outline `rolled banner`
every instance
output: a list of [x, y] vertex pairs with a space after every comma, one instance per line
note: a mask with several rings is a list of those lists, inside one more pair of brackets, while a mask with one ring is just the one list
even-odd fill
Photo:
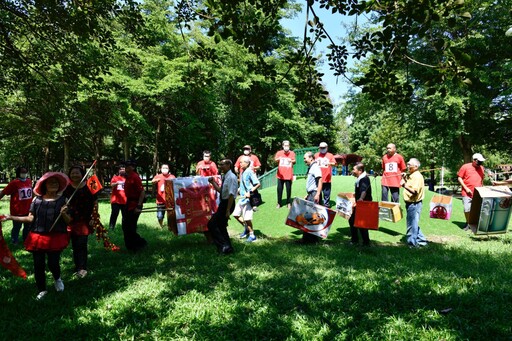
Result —
[[19, 264], [13, 256], [3, 236], [1, 220], [5, 217], [0, 214], [0, 264], [5, 268], [10, 271], [16, 276], [26, 279], [27, 275], [25, 271]]

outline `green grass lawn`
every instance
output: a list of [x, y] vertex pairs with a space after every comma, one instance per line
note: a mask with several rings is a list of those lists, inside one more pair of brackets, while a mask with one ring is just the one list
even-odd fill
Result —
[[[373, 247], [350, 247], [348, 221], [337, 216], [326, 240], [318, 245], [301, 246], [292, 242], [301, 236], [299, 231], [284, 225], [287, 212], [286, 208], [276, 209], [275, 187], [261, 191], [265, 202], [253, 218], [259, 241], [250, 245], [236, 238], [242, 228], [232, 220], [229, 224], [236, 253], [230, 256], [217, 255], [214, 247], [206, 243], [203, 235], [175, 236], [159, 227], [154, 213], [142, 214], [138, 230], [149, 242], [148, 248], [134, 255], [125, 251], [119, 224], [110, 237], [123, 249], [116, 253], [104, 250], [91, 235], [89, 245], [89, 276], [81, 279], [72, 277], [73, 267], [70, 247], [63, 252], [62, 265], [65, 292], [56, 293], [48, 273], [49, 294], [40, 302], [33, 300], [37, 293], [32, 272], [32, 256], [20, 248], [13, 248], [14, 254], [30, 275], [26, 281], [14, 277], [7, 271], [0, 269], [1, 340], [62, 340], [66, 339], [127, 340], [195, 339], [200, 340], [354, 340], [510, 340], [512, 333], [511, 312], [512, 255], [510, 235], [477, 237], [461, 230], [464, 221], [461, 200], [455, 200], [451, 222], [428, 218], [428, 205], [424, 205], [420, 226], [431, 243], [428, 248], [410, 249], [404, 245], [405, 219], [397, 223], [380, 222], [379, 231], [370, 231]], [[354, 177], [334, 177], [333, 193], [353, 191]], [[103, 223], [107, 224], [110, 208], [106, 201], [99, 205]], [[293, 193], [300, 196], [304, 195], [304, 179], [294, 182]], [[9, 239], [11, 222], [4, 224], [4, 236]], [[0, 213], [7, 211], [8, 201], [1, 200]], [[379, 197], [380, 189], [373, 188], [374, 199]], [[433, 194], [429, 193], [425, 200], [427, 204]]]

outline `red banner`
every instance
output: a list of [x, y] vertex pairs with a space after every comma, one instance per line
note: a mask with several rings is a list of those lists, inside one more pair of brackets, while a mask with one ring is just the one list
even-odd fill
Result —
[[13, 256], [3, 236], [1, 220], [4, 216], [0, 216], [0, 264], [5, 268], [10, 271], [16, 276], [26, 279], [27, 277], [25, 270], [21, 267]]
[[87, 185], [90, 191], [93, 195], [100, 191], [103, 188], [97, 176], [96, 175], [92, 175], [87, 181]]

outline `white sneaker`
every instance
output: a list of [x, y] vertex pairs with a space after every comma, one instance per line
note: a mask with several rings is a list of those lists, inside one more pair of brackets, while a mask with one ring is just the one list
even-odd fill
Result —
[[86, 274], [88, 273], [87, 270], [83, 269], [79, 270], [76, 274], [79, 278], [83, 278], [88, 275]]
[[47, 293], [47, 291], [41, 291], [41, 293], [40, 291], [36, 297], [36, 300], [42, 300], [44, 298]]
[[64, 284], [61, 278], [60, 278], [56, 280], [55, 281], [54, 285], [57, 292], [60, 292], [64, 291]]

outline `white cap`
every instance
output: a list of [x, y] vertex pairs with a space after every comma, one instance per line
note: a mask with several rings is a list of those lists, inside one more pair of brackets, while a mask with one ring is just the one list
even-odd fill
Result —
[[327, 143], [323, 142], [322, 141], [319, 145], [319, 148], [327, 148], [328, 147]]
[[485, 158], [483, 158], [482, 154], [478, 153], [474, 153], [476, 154], [473, 154], [472, 158], [473, 160], [477, 160], [481, 162], [484, 162], [485, 160]]

